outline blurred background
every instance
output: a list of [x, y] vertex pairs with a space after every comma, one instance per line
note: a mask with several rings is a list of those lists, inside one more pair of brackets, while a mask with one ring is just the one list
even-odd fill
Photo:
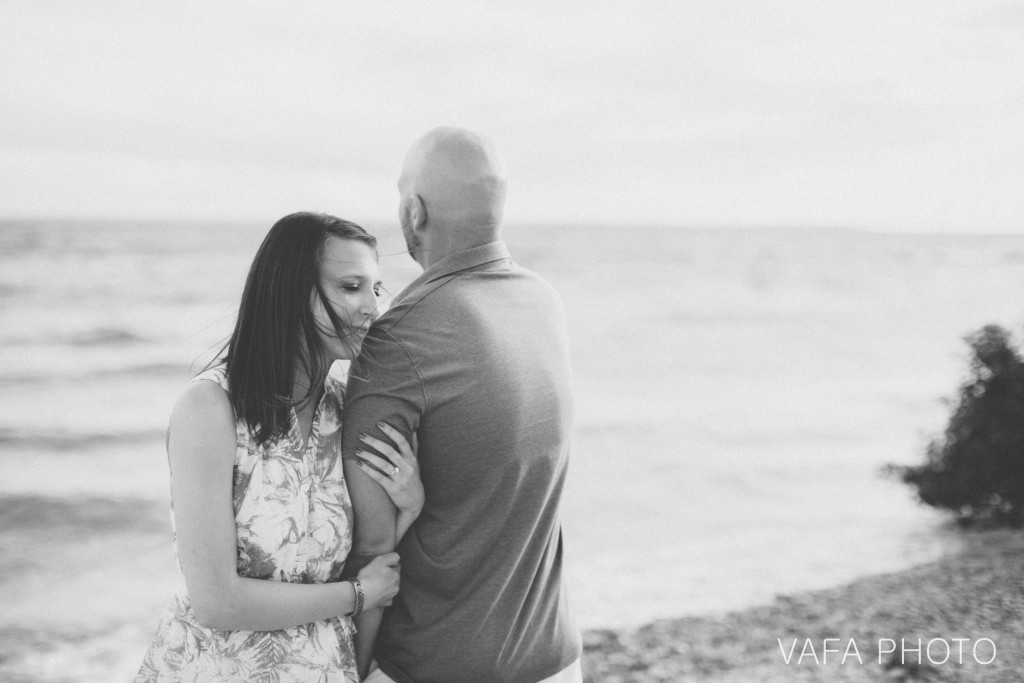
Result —
[[164, 432], [171, 405], [197, 364], [207, 360], [231, 328], [245, 273], [261, 237], [278, 217], [297, 210], [322, 210], [358, 221], [381, 238], [382, 271], [392, 294], [417, 274], [395, 224], [397, 175], [408, 144], [436, 124], [465, 125], [490, 136], [506, 156], [510, 181], [506, 236], [517, 261], [550, 279], [567, 303], [575, 362], [578, 427], [564, 514], [571, 589], [583, 627], [635, 625], [655, 618], [720, 611], [768, 601], [777, 593], [825, 586], [939, 557], [960, 543], [937, 513], [917, 507], [907, 489], [877, 474], [883, 463], [918, 463], [966, 369], [963, 336], [989, 322], [1021, 331], [1024, 273], [1024, 7], [1012, 2], [751, 2], [425, 3], [397, 8], [378, 3], [177, 3], [172, 7], [101, 1], [66, 3], [11, 0], [0, 9], [0, 574], [0, 677], [11, 680], [123, 681], [135, 670], [179, 577], [171, 551]]

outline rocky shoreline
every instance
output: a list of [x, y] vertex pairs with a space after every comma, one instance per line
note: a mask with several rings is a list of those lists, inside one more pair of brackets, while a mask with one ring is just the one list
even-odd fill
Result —
[[1024, 681], [1024, 534], [1017, 530], [967, 533], [964, 551], [940, 560], [896, 573], [868, 577], [840, 587], [780, 597], [771, 605], [710, 617], [692, 617], [658, 621], [636, 629], [587, 631], [584, 635], [584, 677], [587, 682], [712, 681]]

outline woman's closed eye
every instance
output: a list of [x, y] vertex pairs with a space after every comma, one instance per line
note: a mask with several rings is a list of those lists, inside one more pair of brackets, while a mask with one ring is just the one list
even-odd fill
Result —
[[[355, 283], [344, 283], [340, 286], [342, 290], [348, 293], [357, 293], [363, 289], [363, 285]], [[372, 288], [375, 296], [380, 297], [381, 293], [382, 285], [376, 284]]]

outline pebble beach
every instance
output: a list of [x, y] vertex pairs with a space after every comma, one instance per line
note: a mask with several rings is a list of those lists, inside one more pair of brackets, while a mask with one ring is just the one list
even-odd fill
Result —
[[772, 604], [720, 615], [655, 621], [634, 630], [589, 630], [584, 637], [584, 680], [598, 683], [711, 681], [732, 682], [769, 681], [892, 681], [1007, 682], [1024, 680], [1024, 534], [1016, 530], [965, 533], [965, 548], [958, 554], [903, 571], [867, 577], [836, 588], [777, 597]]

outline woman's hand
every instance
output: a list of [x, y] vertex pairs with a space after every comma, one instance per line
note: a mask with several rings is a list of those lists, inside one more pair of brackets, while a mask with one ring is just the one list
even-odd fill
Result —
[[363, 449], [357, 450], [355, 454], [359, 461], [360, 468], [383, 487], [398, 510], [405, 516], [414, 519], [419, 515], [424, 503], [424, 491], [419, 473], [419, 467], [415, 450], [400, 432], [384, 422], [379, 422], [378, 426], [393, 442], [394, 446], [366, 434], [361, 434], [359, 438], [367, 447], [375, 449], [376, 453]]
[[364, 594], [364, 610], [370, 610], [389, 605], [398, 592], [400, 575], [399, 554], [391, 552], [376, 557], [360, 570], [357, 576], [363, 588]]

